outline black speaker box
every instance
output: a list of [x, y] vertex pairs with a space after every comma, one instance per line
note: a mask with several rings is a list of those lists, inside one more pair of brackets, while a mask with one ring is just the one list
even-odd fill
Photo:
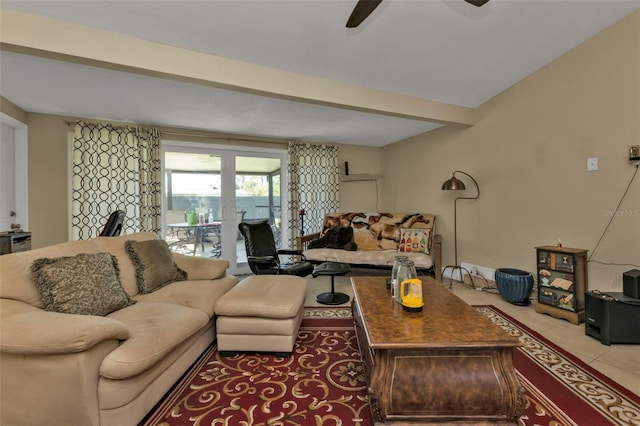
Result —
[[640, 301], [626, 297], [623, 293], [602, 293], [595, 290], [586, 293], [585, 304], [585, 334], [595, 338], [603, 344], [609, 345], [612, 343], [640, 343], [640, 323], [637, 318], [640, 318]]
[[623, 294], [628, 297], [636, 299], [640, 299], [640, 270], [637, 269], [633, 269], [623, 273]]

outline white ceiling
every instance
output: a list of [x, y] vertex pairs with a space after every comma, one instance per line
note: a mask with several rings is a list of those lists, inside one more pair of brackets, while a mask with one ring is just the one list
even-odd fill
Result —
[[[640, 8], [640, 0], [493, 0], [479, 9], [461, 0], [386, 0], [356, 29], [344, 28], [355, 0], [302, 0], [116, 1], [0, 1], [0, 7], [54, 18], [223, 57], [363, 87], [467, 107], [476, 107], [623, 17]], [[290, 101], [215, 88], [3, 51], [0, 55], [0, 94], [26, 111], [105, 119], [245, 135], [380, 146], [440, 127], [437, 123]]]

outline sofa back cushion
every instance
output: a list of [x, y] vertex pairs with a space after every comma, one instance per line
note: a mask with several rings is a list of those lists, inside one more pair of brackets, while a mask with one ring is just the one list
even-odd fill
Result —
[[434, 231], [435, 219], [434, 214], [418, 213], [376, 213], [354, 212], [325, 215], [321, 237], [329, 230], [338, 226], [354, 228], [354, 241], [357, 245], [357, 250], [398, 250], [401, 241], [403, 229], [422, 229], [429, 230], [428, 235], [429, 239], [426, 243], [426, 253], [431, 249]]
[[143, 232], [117, 237], [99, 237], [89, 240], [82, 240], [62, 243], [42, 248], [0, 256], [0, 297], [24, 302], [39, 308], [45, 308], [31, 270], [32, 263], [39, 258], [57, 258], [65, 256], [74, 256], [81, 253], [90, 253], [107, 252], [116, 256], [120, 270], [120, 282], [129, 296], [133, 296], [138, 293], [137, 289], [134, 266], [124, 248], [124, 242], [130, 239], [139, 241], [158, 238], [154, 233]]
[[63, 243], [42, 248], [0, 256], [0, 298], [17, 300], [31, 305], [40, 308], [44, 307], [39, 291], [31, 271], [31, 266], [36, 259], [43, 258], [56, 258], [66, 256], [72, 256], [82, 253], [96, 253], [97, 251], [94, 243], [90, 240], [80, 241]]
[[111, 253], [117, 258], [120, 269], [120, 280], [123, 287], [129, 296], [134, 296], [138, 294], [135, 266], [125, 248], [125, 242], [129, 240], [142, 241], [158, 239], [156, 234], [148, 232], [133, 233], [135, 234], [124, 235], [117, 237], [98, 237], [92, 240], [99, 251]]

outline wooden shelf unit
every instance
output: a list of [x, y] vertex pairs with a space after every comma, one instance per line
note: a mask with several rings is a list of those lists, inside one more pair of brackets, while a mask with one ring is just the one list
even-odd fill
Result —
[[535, 246], [536, 252], [537, 292], [538, 298], [535, 308], [536, 312], [548, 314], [557, 318], [563, 318], [577, 325], [584, 321], [585, 315], [585, 294], [587, 287], [587, 254], [588, 250], [553, 246]]

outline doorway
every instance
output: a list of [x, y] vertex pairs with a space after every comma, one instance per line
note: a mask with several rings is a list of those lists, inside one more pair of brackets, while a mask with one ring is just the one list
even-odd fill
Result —
[[27, 187], [28, 165], [28, 150], [27, 125], [3, 113], [0, 113], [0, 232], [15, 231], [19, 223], [21, 229], [29, 230], [28, 217], [28, 202]]
[[[282, 224], [286, 222], [286, 194], [286, 150], [264, 149], [231, 149], [227, 146], [167, 141], [163, 141], [163, 235], [173, 249], [192, 255], [224, 259], [230, 262], [229, 273], [234, 274], [249, 273], [243, 239], [239, 234], [237, 225], [241, 221], [267, 220], [273, 229], [277, 243], [287, 241], [288, 235]], [[189, 212], [199, 225], [191, 226], [188, 222]]]

